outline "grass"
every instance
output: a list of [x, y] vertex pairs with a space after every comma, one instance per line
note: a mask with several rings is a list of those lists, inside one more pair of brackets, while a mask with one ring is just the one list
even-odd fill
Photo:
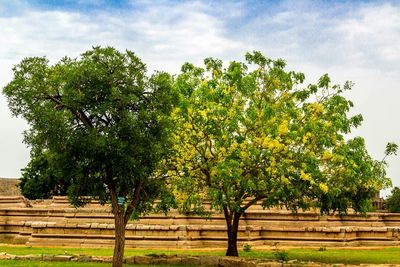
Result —
[[[326, 248], [326, 250], [320, 250], [317, 248], [293, 248], [283, 249], [288, 252], [289, 260], [310, 261], [324, 263], [364, 264], [400, 264], [400, 247], [393, 248]], [[15, 255], [36, 255], [40, 254], [61, 255], [80, 255], [103, 256], [112, 256], [114, 250], [110, 248], [77, 248], [55, 247], [39, 247], [0, 245], [0, 252], [5, 252]], [[222, 249], [182, 250], [177, 249], [173, 250], [163, 249], [125, 249], [125, 256], [148, 255], [158, 255], [162, 254], [169, 255], [173, 254], [186, 255], [202, 255], [223, 256], [226, 251]], [[274, 259], [274, 251], [270, 249], [264, 249], [254, 248], [249, 252], [240, 251], [240, 256], [245, 258]], [[91, 265], [84, 263], [74, 263], [68, 262], [68, 266], [99, 266], [109, 266], [105, 264], [94, 265], [94, 263], [90, 263]], [[34, 265], [40, 262], [30, 262], [28, 266], [67, 266], [65, 265], [53, 265], [53, 263], [46, 263], [38, 265]], [[15, 267], [28, 265], [19, 265], [21, 261], [18, 260], [16, 264], [8, 263], [13, 261], [5, 261], [10, 265], [5, 265], [0, 260], [0, 266], [11, 266]]]
[[[34, 267], [65, 267], [69, 266], [74, 267], [105, 267], [111, 265], [108, 263], [103, 263], [81, 262], [57, 262], [35, 261], [15, 260], [0, 260], [0, 266], [5, 267], [9, 266], [16, 267], [27, 267], [25, 266]], [[124, 265], [127, 266], [134, 266], [132, 265]]]
[[[82, 248], [60, 247], [33, 247], [21, 245], [0, 245], [0, 252], [4, 252], [15, 255], [38, 255], [42, 254], [57, 255], [79, 255], [102, 256], [113, 256], [113, 248]], [[180, 250], [156, 249], [125, 249], [124, 256], [150, 255], [156, 254], [158, 255], [162, 254], [169, 255], [177, 254], [184, 255], [207, 255], [222, 256], [225, 254], [225, 250], [216, 250], [212, 251], [206, 250], [190, 250], [184, 249]]]
[[[289, 260], [310, 261], [324, 263], [362, 264], [400, 264], [400, 248], [390, 248], [368, 249], [345, 249], [329, 248], [321, 251], [317, 248], [292, 248], [284, 250], [288, 252]], [[252, 258], [263, 258], [274, 259], [273, 251], [263, 250], [254, 250], [250, 252], [242, 252], [240, 256]]]
[[[83, 262], [57, 262], [35, 261], [15, 260], [0, 260], [0, 266], [5, 267], [27, 267], [25, 266], [34, 267], [109, 267], [111, 263], [105, 263]], [[160, 267], [160, 265], [136, 265], [124, 264], [124, 266], [145, 267]], [[162, 267], [168, 267], [167, 265], [163, 265]]]

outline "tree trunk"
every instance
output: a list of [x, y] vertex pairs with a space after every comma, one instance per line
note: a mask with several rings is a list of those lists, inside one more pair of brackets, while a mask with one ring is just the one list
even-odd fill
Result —
[[237, 241], [238, 229], [240, 216], [242, 214], [235, 211], [231, 212], [230, 213], [227, 207], [225, 207], [224, 210], [225, 219], [227, 224], [227, 229], [228, 245], [226, 253], [226, 256], [238, 256]]
[[112, 267], [122, 267], [123, 265], [124, 248], [125, 242], [125, 228], [126, 226], [124, 218], [124, 211], [123, 207], [118, 206], [114, 214], [115, 228], [115, 241], [113, 258]]
[[122, 267], [123, 263], [125, 240], [125, 229], [129, 219], [140, 200], [140, 195], [142, 188], [142, 181], [140, 181], [136, 184], [135, 189], [134, 195], [125, 210], [125, 206], [118, 203], [118, 196], [115, 187], [114, 183], [112, 181], [107, 184], [110, 191], [110, 194], [112, 206], [112, 213], [114, 214], [115, 234], [114, 252], [113, 257], [112, 267]]

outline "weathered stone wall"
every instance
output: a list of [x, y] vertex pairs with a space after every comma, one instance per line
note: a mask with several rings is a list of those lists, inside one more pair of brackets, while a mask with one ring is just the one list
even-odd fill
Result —
[[[258, 206], [253, 206], [243, 217], [240, 223], [239, 236], [239, 246], [249, 243], [255, 246], [262, 245], [270, 245], [278, 242], [282, 245], [346, 246], [371, 245], [387, 245], [396, 246], [400, 245], [400, 214], [382, 213], [371, 213], [366, 216], [351, 214], [344, 216], [322, 216], [316, 212], [304, 212], [296, 214], [281, 210], [263, 210]], [[52, 200], [35, 201], [28, 203], [21, 197], [1, 197], [0, 202], [0, 242], [18, 243], [33, 245], [82, 246], [112, 246], [114, 233], [113, 217], [109, 207], [93, 203], [83, 208], [76, 209], [69, 206], [67, 200], [61, 197], [56, 197]], [[225, 223], [222, 214], [215, 213], [209, 219], [196, 216], [185, 216], [173, 211], [167, 215], [159, 214], [150, 214], [137, 221], [133, 221], [127, 225], [126, 236], [126, 247], [152, 247], [185, 248], [208, 247], [224, 247], [226, 243]]]
[[20, 181], [19, 179], [13, 178], [0, 178], [0, 196], [21, 196], [20, 189], [19, 191], [18, 185]]

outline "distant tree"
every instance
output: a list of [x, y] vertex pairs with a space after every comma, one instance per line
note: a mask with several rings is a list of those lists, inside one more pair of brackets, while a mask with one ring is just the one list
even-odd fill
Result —
[[353, 104], [342, 96], [343, 91], [351, 88], [352, 84], [348, 81], [343, 87], [331, 84], [328, 75], [322, 76], [317, 83], [303, 88], [304, 74], [285, 70], [285, 61], [267, 59], [260, 52], [245, 55], [248, 64], [232, 61], [225, 70], [221, 60], [210, 58], [205, 59], [205, 70], [188, 63], [182, 66], [182, 72], [175, 81], [176, 90], [180, 92], [180, 106], [172, 112], [175, 123], [174, 140], [174, 156], [165, 160], [165, 166], [169, 168], [168, 175], [174, 182], [174, 189], [183, 210], [201, 211], [205, 200], [211, 200], [211, 208], [224, 213], [227, 227], [228, 246], [226, 256], [238, 256], [237, 244], [239, 220], [248, 208], [260, 200], [263, 207], [284, 206], [294, 211], [312, 206], [320, 207], [321, 212], [337, 211], [344, 212], [350, 207], [363, 212], [372, 193], [388, 185], [391, 181], [385, 177], [384, 164], [374, 160], [369, 156], [362, 138], [358, 137], [345, 142], [344, 135], [362, 122], [361, 115], [350, 117], [346, 114]]
[[[170, 126], [168, 116], [173, 107], [172, 80], [170, 74], [158, 72], [150, 77], [146, 77], [146, 67], [138, 57], [132, 52], [121, 53], [110, 47], [104, 48], [96, 47], [76, 59], [64, 58], [55, 65], [49, 66], [47, 58], [38, 57], [26, 58], [14, 68], [14, 78], [3, 90], [8, 99], [9, 106], [14, 115], [21, 116], [27, 120], [30, 126], [25, 135], [25, 141], [31, 148], [31, 161], [23, 173], [22, 192], [29, 197], [46, 197], [59, 190], [67, 193], [71, 202], [77, 206], [86, 204], [90, 199], [97, 199], [102, 203], [111, 202], [115, 221], [115, 244], [113, 266], [122, 266], [125, 240], [125, 227], [129, 219], [152, 209], [154, 199], [161, 198], [163, 204], [168, 197], [163, 178], [154, 175], [154, 171], [169, 149], [168, 127]], [[29, 195], [29, 190], [35, 186], [44, 191], [42, 195]], [[50, 187], [45, 186], [48, 181]]]
[[398, 213], [400, 212], [400, 188], [395, 186], [391, 192], [391, 194], [386, 200], [386, 208], [387, 208], [389, 212]]
[[60, 170], [57, 166], [56, 155], [52, 155], [48, 150], [36, 155], [33, 155], [27, 167], [22, 170], [22, 177], [19, 185], [22, 195], [29, 199], [45, 199], [50, 198], [53, 196], [63, 196], [67, 195], [67, 190], [70, 185], [70, 181], [65, 178]]

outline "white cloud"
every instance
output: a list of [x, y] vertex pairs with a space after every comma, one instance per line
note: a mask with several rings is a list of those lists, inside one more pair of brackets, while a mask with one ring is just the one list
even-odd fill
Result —
[[[396, 101], [400, 98], [400, 85], [400, 5], [377, 2], [362, 3], [358, 2], [285, 1], [274, 4], [256, 3], [255, 7], [245, 2], [238, 1], [233, 3], [192, 1], [186, 2], [152, 1], [133, 1], [124, 9], [111, 8], [101, 11], [101, 1], [93, 0], [97, 8], [89, 13], [78, 11], [34, 8], [23, 1], [16, 1], [11, 4], [0, 4], [0, 72], [0, 88], [12, 78], [11, 67], [27, 56], [46, 56], [53, 62], [66, 55], [73, 57], [95, 45], [111, 45], [121, 50], [128, 49], [134, 51], [149, 65], [149, 69], [158, 69], [177, 72], [184, 61], [201, 64], [203, 58], [210, 56], [218, 57], [224, 60], [242, 60], [245, 51], [260, 50], [272, 58], [280, 57], [287, 60], [289, 68], [304, 71], [310, 81], [314, 81], [321, 75], [327, 72], [332, 76], [332, 80], [340, 83], [351, 79], [357, 84], [349, 96], [356, 104], [355, 112], [361, 112], [365, 119], [364, 125], [355, 132], [365, 137], [373, 155], [380, 158], [386, 142], [394, 140], [400, 144], [400, 124], [396, 123], [400, 109]], [[10, 140], [0, 142], [0, 150], [10, 153], [0, 153], [0, 175], [19, 176], [19, 171], [26, 163], [29, 155], [21, 141], [20, 131], [25, 127], [23, 122], [11, 117], [2, 95], [0, 101], [0, 121], [6, 130], [0, 131], [0, 140]], [[390, 174], [395, 180], [395, 184], [400, 185], [400, 163], [398, 157], [391, 160]]]
[[400, 58], [400, 7], [390, 4], [372, 3], [368, 4], [346, 2], [342, 3], [306, 2], [286, 1], [272, 12], [261, 12], [241, 28], [241, 32], [250, 32], [248, 41], [258, 47], [265, 48], [265, 52], [274, 57], [282, 57], [294, 63], [313, 62], [323, 68], [329, 68], [336, 65], [369, 68], [384, 68], [388, 70], [396, 67], [395, 71], [400, 71], [398, 62]]
[[[148, 64], [150, 69], [159, 69], [176, 72], [185, 61], [192, 61], [199, 64], [204, 57], [211, 56], [225, 56], [236, 55], [242, 48], [242, 43], [226, 37], [224, 21], [210, 14], [210, 7], [200, 2], [190, 2], [173, 5], [161, 2], [157, 5], [144, 4], [136, 3], [136, 7], [128, 10], [97, 11], [90, 14], [73, 11], [41, 9], [32, 8], [20, 1], [15, 1], [12, 6], [19, 7], [13, 13], [7, 12], [8, 16], [0, 15], [0, 54], [1, 68], [0, 87], [5, 86], [12, 77], [12, 66], [28, 56], [47, 56], [53, 64], [64, 56], [76, 57], [82, 52], [94, 45], [110, 45], [122, 50], [127, 49], [134, 51]], [[26, 127], [21, 119], [11, 118], [4, 96], [0, 96], [0, 120], [5, 130], [0, 131], [0, 151], [8, 151], [0, 154], [0, 175], [7, 176], [20, 176], [19, 170], [28, 162], [29, 153], [22, 141], [22, 129]], [[227, 13], [224, 17], [233, 17], [239, 14], [226, 7]], [[11, 10], [11, 6], [0, 5], [0, 11]]]
[[343, 37], [343, 41], [350, 52], [357, 52], [361, 63], [368, 64], [373, 60], [381, 67], [385, 64], [394, 64], [397, 68], [400, 57], [400, 7], [389, 4], [363, 7], [350, 17], [340, 22], [337, 27], [338, 34]]
[[[369, 149], [372, 155], [378, 159], [382, 158], [385, 145], [390, 141], [394, 141], [400, 144], [400, 125], [397, 117], [400, 112], [400, 107], [397, 102], [400, 97], [400, 21], [400, 9], [399, 5], [372, 2], [367, 4], [363, 3], [341, 2], [336, 3], [285, 1], [272, 11], [266, 12], [261, 12], [242, 27], [237, 37], [249, 32], [247, 41], [270, 57], [286, 59], [289, 67], [305, 72], [309, 82], [315, 82], [319, 76], [325, 73], [329, 73], [335, 83], [342, 83], [347, 80], [355, 81], [355, 86], [348, 96], [355, 104], [354, 113], [361, 113], [364, 117], [364, 124], [353, 133], [365, 137]], [[400, 157], [393, 157], [389, 159], [390, 165], [388, 173], [394, 180], [395, 185], [400, 185]]]

